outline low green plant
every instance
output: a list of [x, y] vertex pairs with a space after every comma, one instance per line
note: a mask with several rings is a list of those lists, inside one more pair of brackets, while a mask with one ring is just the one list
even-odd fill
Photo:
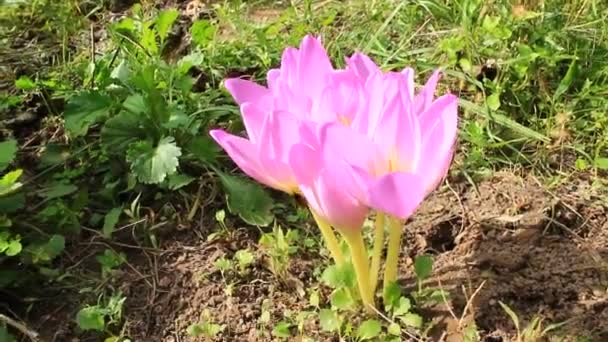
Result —
[[225, 325], [216, 324], [212, 322], [210, 312], [206, 308], [201, 314], [201, 318], [199, 322], [192, 324], [188, 326], [187, 331], [188, 335], [194, 337], [201, 337], [214, 338], [225, 329]]
[[278, 225], [275, 224], [272, 231], [273, 232], [265, 233], [260, 237], [259, 243], [263, 250], [268, 256], [269, 267], [272, 273], [280, 279], [286, 279], [286, 273], [290, 265], [291, 255], [297, 252], [298, 248], [297, 243], [300, 238], [299, 232], [296, 230], [289, 230], [285, 233], [283, 229]]
[[99, 302], [95, 305], [83, 307], [76, 315], [76, 321], [80, 329], [97, 331], [101, 332], [108, 331], [111, 327], [119, 324], [122, 320], [122, 312], [124, 303], [126, 299], [121, 293], [114, 293], [106, 300], [102, 297]]

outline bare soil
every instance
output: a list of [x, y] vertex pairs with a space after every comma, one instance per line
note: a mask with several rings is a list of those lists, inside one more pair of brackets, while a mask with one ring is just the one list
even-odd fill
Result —
[[[433, 254], [435, 259], [434, 275], [425, 285], [443, 287], [451, 296], [445, 304], [423, 310], [425, 317], [437, 323], [431, 340], [462, 341], [460, 330], [474, 320], [486, 341], [510, 341], [516, 334], [514, 324], [498, 303], [503, 302], [517, 313], [523, 328], [536, 316], [543, 317], [545, 327], [552, 323], [566, 323], [553, 333], [570, 342], [585, 335], [593, 341], [608, 340], [608, 234], [608, 209], [589, 182], [579, 177], [580, 181], [563, 185], [551, 191], [544, 189], [533, 176], [521, 177], [509, 172], [502, 172], [476, 184], [457, 183], [436, 192], [423, 205], [405, 229], [400, 275], [404, 288], [414, 289], [412, 258], [423, 253]], [[260, 234], [256, 228], [240, 228], [231, 237], [207, 242], [209, 223], [167, 236], [161, 251], [137, 251], [129, 255], [130, 264], [114, 283], [128, 297], [125, 310], [126, 333], [134, 341], [198, 341], [186, 333], [187, 326], [200, 320], [203, 312], [208, 309], [214, 323], [227, 325], [216, 341], [272, 341], [271, 331], [275, 323], [282, 320], [286, 311], [312, 310], [302, 290], [319, 285], [314, 274], [315, 267], [324, 262], [320, 256], [307, 252], [295, 253], [289, 269], [290, 278], [279, 282], [269, 270], [257, 243]], [[74, 317], [68, 306], [63, 311], [71, 316], [45, 315], [41, 325], [32, 325], [50, 341], [67, 341], [77, 335], [70, 317]], [[229, 272], [222, 276], [213, 265], [216, 259], [223, 256], [229, 258], [242, 247], [256, 251], [256, 262], [248, 273]], [[312, 318], [305, 326], [305, 334], [317, 341], [339, 341], [336, 337], [321, 332], [317, 321]], [[271, 314], [271, 322], [265, 325], [259, 322], [263, 304]], [[327, 303], [329, 291], [321, 286], [322, 302]], [[232, 294], [226, 293], [227, 284], [233, 284]]]

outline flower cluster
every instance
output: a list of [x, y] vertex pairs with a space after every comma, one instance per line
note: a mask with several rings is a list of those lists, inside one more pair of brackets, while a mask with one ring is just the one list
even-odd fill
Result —
[[[435, 189], [446, 174], [452, 158], [457, 129], [457, 98], [449, 93], [435, 99], [434, 93], [440, 76], [439, 72], [434, 72], [420, 91], [415, 93], [413, 69], [407, 68], [399, 72], [383, 72], [367, 55], [356, 53], [347, 59], [345, 69], [334, 69], [320, 39], [306, 35], [299, 48], [287, 48], [283, 53], [280, 68], [268, 71], [267, 87], [242, 79], [227, 79], [225, 85], [240, 107], [248, 139], [233, 135], [221, 130], [214, 130], [209, 133], [246, 174], [269, 187], [291, 194], [298, 194], [304, 197], [336, 262], [345, 262], [332, 228], [340, 233], [350, 247], [361, 297], [367, 307], [372, 308], [384, 242], [385, 223], [389, 223], [389, 238], [384, 277], [385, 287], [395, 280], [402, 228], [405, 219], [412, 215], [428, 193]], [[361, 232], [364, 221], [372, 211], [377, 215], [372, 259], [370, 264]]]

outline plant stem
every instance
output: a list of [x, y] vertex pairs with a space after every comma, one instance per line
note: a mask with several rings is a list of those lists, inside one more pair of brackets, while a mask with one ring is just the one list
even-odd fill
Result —
[[400, 246], [402, 231], [402, 223], [399, 219], [392, 217], [389, 218], [390, 223], [389, 228], [388, 249], [387, 254], [385, 265], [384, 282], [384, 289], [386, 290], [390, 284], [396, 280], [397, 273], [398, 259], [400, 250]]
[[319, 228], [327, 246], [334, 260], [338, 266], [344, 265], [344, 258], [339, 245], [337, 238], [330, 225], [316, 214], [315, 211], [310, 208], [310, 212], [311, 212], [314, 218], [316, 223]]
[[380, 268], [382, 253], [384, 245], [384, 237], [385, 215], [381, 212], [377, 212], [376, 217], [374, 235], [374, 241], [372, 258], [371, 262], [370, 277], [370, 283], [372, 295], [375, 294], [377, 285]]
[[370, 314], [375, 314], [374, 298], [371, 291], [369, 275], [369, 267], [367, 251], [360, 231], [340, 230], [350, 248], [352, 262], [354, 266], [360, 295], [366, 310]]

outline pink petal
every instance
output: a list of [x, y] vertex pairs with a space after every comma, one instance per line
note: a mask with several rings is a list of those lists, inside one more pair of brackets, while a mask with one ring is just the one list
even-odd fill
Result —
[[296, 48], [290, 47], [284, 50], [282, 55], [281, 62], [280, 71], [282, 80], [288, 87], [293, 88], [295, 84], [299, 81], [297, 72], [298, 68], [299, 52]]
[[257, 102], [262, 100], [266, 96], [271, 94], [268, 89], [254, 82], [238, 78], [232, 78], [224, 81], [225, 86], [239, 105], [248, 102]]
[[351, 57], [347, 59], [347, 64], [349, 69], [355, 72], [356, 75], [363, 80], [367, 80], [369, 76], [380, 71], [378, 67], [367, 55], [360, 53], [354, 53]]
[[319, 138], [326, 160], [332, 159], [336, 160], [344, 160], [350, 165], [356, 166], [373, 173], [380, 168], [382, 161], [378, 148], [368, 137], [338, 123], [329, 123], [324, 125], [320, 129]]
[[333, 69], [326, 51], [319, 39], [313, 37], [307, 34], [303, 39], [299, 49], [298, 72], [298, 81], [301, 87], [300, 91], [305, 93], [312, 98], [317, 98], [323, 89], [328, 75]]
[[295, 116], [290, 113], [283, 111], [273, 111], [266, 116], [262, 127], [259, 145], [261, 159], [269, 162], [276, 161], [282, 161], [287, 162], [289, 154], [289, 149], [300, 141], [299, 132], [299, 122]]
[[436, 70], [432, 74], [423, 88], [415, 97], [414, 104], [415, 102], [415, 114], [419, 115], [426, 111], [431, 104], [433, 100], [434, 94], [439, 80], [441, 76], [440, 70]]
[[255, 144], [259, 141], [259, 139], [264, 121], [268, 113], [262, 111], [259, 107], [250, 102], [246, 102], [241, 105], [241, 111], [243, 122], [247, 132], [250, 141]]
[[400, 219], [406, 219], [413, 214], [425, 197], [425, 192], [424, 185], [419, 176], [409, 173], [400, 172], [388, 174], [380, 178], [370, 189], [370, 203], [372, 208], [392, 215]]
[[243, 138], [229, 134], [222, 130], [211, 130], [210, 134], [217, 143], [221, 146], [240, 169], [246, 174], [259, 182], [271, 187], [274, 187], [274, 183], [266, 176], [257, 158], [258, 153], [256, 147], [249, 141]]
[[314, 185], [317, 178], [322, 167], [322, 160], [320, 154], [309, 146], [302, 144], [296, 144], [291, 149], [289, 157], [289, 165], [293, 171], [295, 178], [298, 183], [300, 191], [310, 205], [317, 213], [321, 213], [323, 210], [314, 190]]
[[370, 209], [343, 190], [345, 185], [342, 178], [337, 178], [332, 176], [345, 170], [332, 170], [327, 168], [322, 170], [316, 183], [316, 193], [322, 209], [321, 213], [328, 222], [337, 229], [360, 230]]

